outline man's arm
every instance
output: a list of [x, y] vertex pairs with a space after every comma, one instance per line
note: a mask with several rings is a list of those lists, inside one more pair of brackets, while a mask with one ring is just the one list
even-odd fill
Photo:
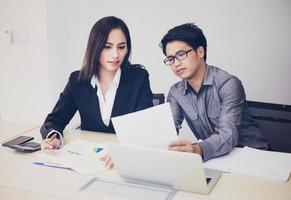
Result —
[[182, 123], [184, 118], [182, 114], [182, 109], [177, 101], [171, 93], [171, 89], [170, 91], [167, 98], [167, 102], [169, 102], [171, 107], [172, 112], [174, 121], [175, 122], [175, 126], [177, 131], [178, 134], [180, 132], [178, 131], [182, 128], [181, 125]]
[[224, 82], [218, 89], [218, 92], [221, 103], [221, 107], [220, 114], [218, 120], [218, 124], [215, 128], [215, 134], [214, 134], [207, 138], [202, 142], [199, 143], [203, 153], [204, 162], [205, 161], [211, 158], [223, 155], [229, 153], [238, 143], [239, 134], [239, 130], [242, 124], [243, 113], [246, 100], [244, 89], [240, 80], [239, 81], [236, 77], [232, 77]]

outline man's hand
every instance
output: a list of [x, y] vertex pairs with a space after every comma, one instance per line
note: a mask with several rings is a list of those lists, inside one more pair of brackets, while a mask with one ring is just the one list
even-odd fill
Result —
[[171, 142], [169, 145], [169, 150], [184, 152], [196, 153], [202, 156], [202, 150], [199, 144], [195, 143], [193, 145], [193, 142], [189, 140], [178, 140]]

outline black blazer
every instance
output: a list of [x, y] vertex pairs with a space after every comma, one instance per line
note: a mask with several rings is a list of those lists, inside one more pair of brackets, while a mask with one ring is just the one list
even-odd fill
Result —
[[[71, 74], [69, 80], [64, 90], [60, 95], [59, 99], [51, 113], [47, 117], [40, 131], [44, 139], [51, 130], [55, 130], [61, 133], [77, 111], [79, 111], [81, 122], [81, 130], [95, 131], [115, 133], [111, 120], [108, 128], [103, 122], [101, 116], [98, 97], [96, 93], [96, 88], [92, 87], [90, 80], [86, 79], [78, 79], [79, 73], [81, 71], [76, 71]], [[129, 65], [121, 67], [121, 76], [119, 86], [117, 90], [112, 110], [111, 118], [113, 117], [141, 110], [152, 106], [153, 97], [149, 82], [149, 75], [147, 71], [138, 65]]]

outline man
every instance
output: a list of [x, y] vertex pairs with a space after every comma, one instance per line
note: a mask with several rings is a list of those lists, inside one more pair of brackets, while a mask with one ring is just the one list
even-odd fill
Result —
[[171, 87], [167, 99], [171, 106], [175, 123], [177, 130], [181, 129], [181, 124], [184, 118], [197, 138], [203, 140], [197, 144], [190, 141], [173, 141], [169, 146], [169, 150], [197, 153], [201, 155], [204, 161], [229, 153], [236, 146], [240, 147], [245, 146], [262, 149], [268, 149], [268, 140], [263, 136], [251, 115], [247, 106], [245, 93], [241, 81], [236, 77], [216, 67], [206, 64], [207, 52], [207, 41], [201, 29], [197, 26], [191, 23], [187, 23], [170, 29], [161, 41], [161, 46], [166, 57], [164, 63], [171, 67], [172, 71], [182, 80]]

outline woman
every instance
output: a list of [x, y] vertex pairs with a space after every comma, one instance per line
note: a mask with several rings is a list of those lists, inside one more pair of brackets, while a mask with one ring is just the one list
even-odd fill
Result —
[[79, 111], [81, 122], [81, 129], [84, 130], [114, 133], [114, 129], [110, 118], [144, 109], [152, 106], [152, 92], [150, 88], [148, 72], [142, 66], [130, 64], [129, 59], [131, 51], [131, 41], [129, 31], [125, 23], [120, 19], [113, 16], [103, 18], [96, 22], [91, 31], [89, 37], [86, 52], [81, 70], [72, 73], [66, 86], [53, 110], [47, 117], [40, 131], [44, 140], [43, 144], [45, 148], [56, 149], [60, 148], [63, 144], [63, 136], [62, 132], [77, 111]]

